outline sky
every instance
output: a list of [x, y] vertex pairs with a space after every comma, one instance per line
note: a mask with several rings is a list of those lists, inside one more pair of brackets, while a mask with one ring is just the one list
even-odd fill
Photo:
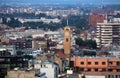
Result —
[[88, 4], [86, 3], [97, 4], [95, 3], [99, 4], [103, 2], [102, 1], [104, 2], [102, 3], [111, 3], [109, 4], [116, 3], [120, 3], [120, 0], [5, 0], [0, 0], [0, 2], [22, 2], [35, 3], [54, 3], [67, 4], [74, 4], [78, 3], [76, 4], [81, 3]]

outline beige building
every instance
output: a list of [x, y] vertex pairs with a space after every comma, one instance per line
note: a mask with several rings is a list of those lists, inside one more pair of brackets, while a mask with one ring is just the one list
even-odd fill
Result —
[[32, 48], [35, 49], [46, 48], [47, 46], [47, 41], [43, 38], [35, 38], [34, 40], [33, 38], [32, 44]]
[[10, 40], [9, 37], [1, 37], [0, 40], [2, 42], [9, 43]]
[[35, 71], [32, 70], [28, 71], [18, 70], [14, 70], [12, 71], [8, 71], [7, 76], [4, 78], [37, 78], [39, 77], [35, 77]]

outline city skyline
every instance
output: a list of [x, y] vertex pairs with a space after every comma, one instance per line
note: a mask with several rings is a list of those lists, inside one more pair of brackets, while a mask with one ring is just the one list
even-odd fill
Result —
[[[120, 6], [120, 0], [110, 0], [112, 1], [106, 0], [0, 0], [0, 57], [0, 78], [120, 78]], [[69, 20], [69, 25], [68, 23]]]

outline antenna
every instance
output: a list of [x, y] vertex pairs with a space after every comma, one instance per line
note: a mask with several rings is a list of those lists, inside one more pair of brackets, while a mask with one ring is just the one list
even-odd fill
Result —
[[68, 27], [68, 23], [69, 23], [67, 18], [67, 25]]

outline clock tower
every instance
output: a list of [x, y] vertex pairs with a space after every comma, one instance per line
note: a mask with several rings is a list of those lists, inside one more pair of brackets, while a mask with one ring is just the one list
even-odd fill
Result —
[[64, 52], [66, 56], [70, 56], [71, 50], [71, 40], [70, 42], [71, 34], [70, 33], [71, 31], [69, 26], [68, 26], [64, 28]]

